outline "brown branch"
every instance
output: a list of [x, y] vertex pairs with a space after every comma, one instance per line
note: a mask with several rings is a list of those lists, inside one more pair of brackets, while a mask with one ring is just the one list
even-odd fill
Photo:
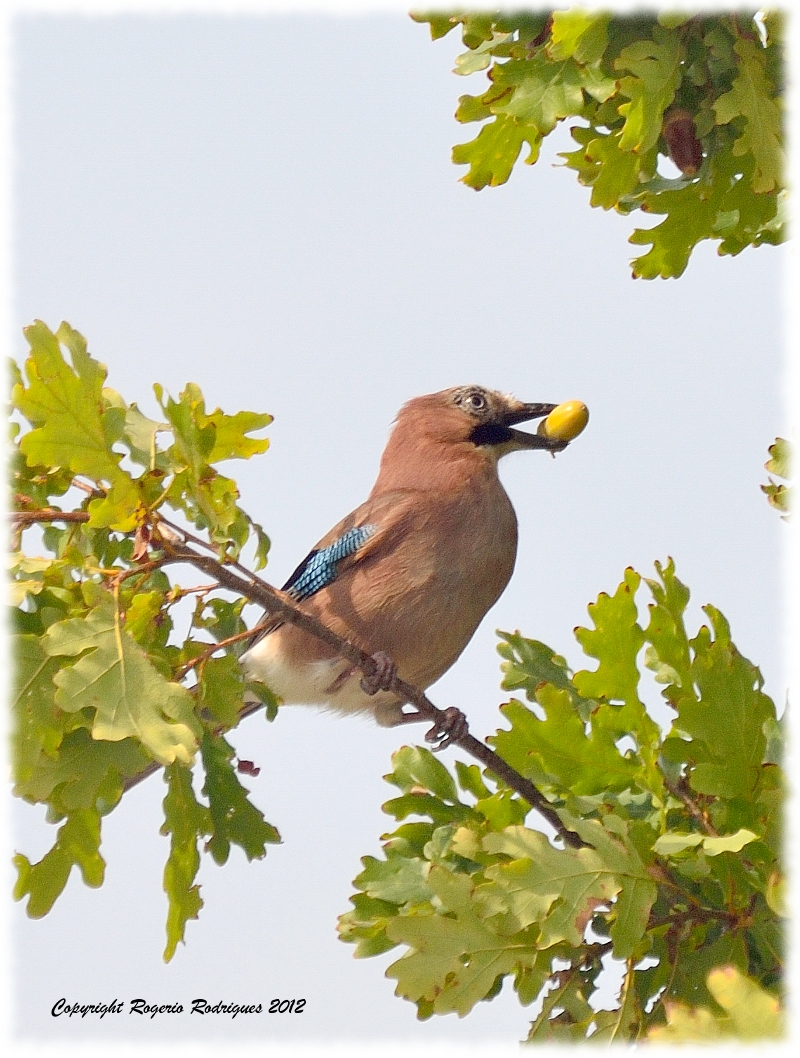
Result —
[[89, 484], [77, 478], [73, 478], [71, 485], [88, 493], [89, 495], [101, 498], [107, 496], [107, 491], [103, 488], [94, 484]]
[[12, 512], [10, 518], [16, 526], [26, 527], [41, 522], [52, 522], [56, 521], [71, 522], [88, 522], [90, 516], [88, 512], [76, 511], [64, 512], [53, 509], [46, 508], [32, 511], [18, 512]]
[[[169, 561], [189, 563], [214, 579], [219, 585], [247, 598], [263, 607], [272, 617], [278, 616], [320, 639], [369, 677], [375, 673], [376, 663], [370, 655], [337, 635], [312, 616], [301, 609], [288, 595], [279, 591], [237, 563], [222, 564], [210, 555], [203, 555], [175, 539], [166, 539], [162, 531], [162, 547]], [[536, 787], [486, 745], [468, 733], [452, 741], [481, 762], [535, 808], [558, 832], [567, 845], [577, 848], [587, 846], [580, 837], [566, 827], [553, 807]], [[396, 677], [389, 689], [404, 702], [414, 705], [421, 717], [439, 725], [446, 719], [444, 711], [438, 710], [421, 690]], [[158, 769], [156, 765], [125, 783], [127, 790]], [[263, 703], [253, 703], [240, 711], [240, 720], [260, 709]], [[174, 530], [183, 535], [183, 530], [170, 526], [170, 531]], [[258, 634], [257, 627], [248, 634]], [[197, 542], [210, 549], [208, 544]]]
[[[260, 605], [272, 616], [278, 616], [320, 639], [369, 677], [375, 673], [376, 663], [370, 655], [337, 635], [309, 614], [301, 610], [289, 596], [266, 583], [237, 562], [220, 563], [216, 557], [197, 553], [186, 541], [214, 552], [213, 546], [157, 516], [156, 527], [165, 559], [156, 561], [159, 566], [170, 562], [185, 562], [205, 572], [220, 585]], [[535, 808], [558, 832], [566, 844], [575, 848], [586, 847], [587, 843], [566, 827], [551, 804], [535, 786], [481, 741], [467, 733], [452, 741], [478, 760]], [[396, 677], [388, 689], [405, 703], [414, 705], [421, 717], [440, 727], [447, 719], [445, 713], [437, 708], [421, 690]], [[90, 518], [88, 512], [66, 512], [45, 509], [31, 512], [15, 512], [12, 517], [17, 525], [27, 525], [42, 521], [86, 522]], [[124, 789], [130, 789], [161, 768], [157, 763], [125, 782]], [[245, 707], [240, 713], [240, 720], [261, 708], [262, 702]], [[246, 638], [257, 633], [257, 628], [236, 638]]]
[[[148, 577], [150, 573], [154, 572], [167, 564], [169, 560], [162, 558], [141, 563], [126, 570], [122, 569], [115, 571], [109, 570], [103, 571], [103, 575], [110, 577], [115, 588], [119, 586], [122, 582], [130, 577], [140, 575], [144, 580]], [[135, 590], [138, 590], [138, 584]]]
[[686, 780], [683, 776], [675, 783], [671, 783], [662, 771], [664, 784], [669, 792], [677, 799], [681, 801], [707, 834], [716, 837], [720, 835], [709, 819], [707, 812], [703, 810], [691, 796]]
[[683, 911], [679, 911], [660, 917], [652, 918], [648, 921], [647, 930], [655, 929], [665, 925], [682, 925], [688, 922], [694, 922], [720, 920], [732, 925], [739, 924], [739, 915], [720, 909], [709, 908], [698, 906]]

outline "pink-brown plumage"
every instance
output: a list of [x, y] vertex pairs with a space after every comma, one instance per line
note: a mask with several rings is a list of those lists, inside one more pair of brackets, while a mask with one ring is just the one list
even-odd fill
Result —
[[[366, 502], [346, 517], [315, 546], [319, 552], [356, 526], [375, 525], [373, 534], [354, 554], [337, 561], [334, 580], [298, 604], [340, 635], [369, 653], [384, 652], [394, 661], [400, 678], [423, 689], [437, 680], [460, 656], [482, 619], [501, 594], [513, 573], [517, 547], [517, 520], [497, 473], [498, 458], [510, 451], [531, 447], [557, 451], [565, 444], [510, 429], [510, 424], [547, 414], [554, 405], [529, 405], [473, 385], [413, 399], [401, 409], [382, 457], [378, 478]], [[399, 723], [401, 702], [384, 690], [370, 697], [360, 686], [361, 675], [316, 638], [286, 623], [261, 638], [241, 659], [248, 677], [265, 683], [286, 702], [318, 704], [344, 712], [370, 710], [381, 724]]]

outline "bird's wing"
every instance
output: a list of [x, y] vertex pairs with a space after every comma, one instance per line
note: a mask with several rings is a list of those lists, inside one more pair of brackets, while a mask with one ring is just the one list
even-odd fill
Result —
[[329, 585], [341, 574], [377, 551], [383, 552], [392, 546], [392, 538], [400, 534], [414, 503], [414, 494], [405, 490], [381, 495], [367, 501], [345, 518], [318, 542], [316, 546], [297, 567], [282, 589], [300, 600], [308, 598]]
[[[378, 550], [384, 552], [393, 546], [393, 539], [402, 535], [409, 513], [414, 508], [414, 493], [404, 490], [398, 490], [368, 500], [345, 518], [320, 540], [296, 568], [283, 586], [284, 591], [298, 601], [306, 600], [334, 582], [340, 575]], [[284, 623], [280, 617], [270, 619], [268, 613], [261, 624], [260, 633], [252, 645]]]
[[338, 564], [345, 559], [356, 555], [376, 532], [378, 528], [375, 523], [366, 523], [346, 529], [327, 546], [312, 550], [295, 570], [283, 586], [283, 590], [298, 600], [306, 599], [336, 580]]

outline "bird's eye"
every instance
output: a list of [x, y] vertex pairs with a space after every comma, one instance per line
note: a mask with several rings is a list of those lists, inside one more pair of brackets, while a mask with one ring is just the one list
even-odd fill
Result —
[[486, 400], [484, 396], [478, 393], [471, 393], [465, 398], [464, 403], [473, 410], [483, 410], [486, 406]]

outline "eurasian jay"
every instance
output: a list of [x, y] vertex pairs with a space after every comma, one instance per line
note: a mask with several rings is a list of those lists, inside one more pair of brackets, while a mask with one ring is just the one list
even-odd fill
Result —
[[283, 590], [333, 631], [370, 654], [378, 663], [378, 674], [369, 679], [320, 640], [293, 625], [265, 617], [260, 636], [241, 658], [246, 677], [265, 684], [286, 703], [318, 704], [342, 713], [371, 712], [381, 726], [393, 726], [411, 719], [396, 696], [386, 689], [393, 674], [424, 691], [453, 665], [511, 578], [517, 550], [517, 521], [513, 507], [499, 479], [496, 465], [502, 456], [522, 449], [562, 450], [567, 442], [513, 429], [515, 424], [548, 415], [557, 405], [519, 402], [514, 397], [473, 385], [452, 388], [413, 399], [401, 408], [380, 463], [378, 478], [367, 500], [324, 536], [289, 578]]

